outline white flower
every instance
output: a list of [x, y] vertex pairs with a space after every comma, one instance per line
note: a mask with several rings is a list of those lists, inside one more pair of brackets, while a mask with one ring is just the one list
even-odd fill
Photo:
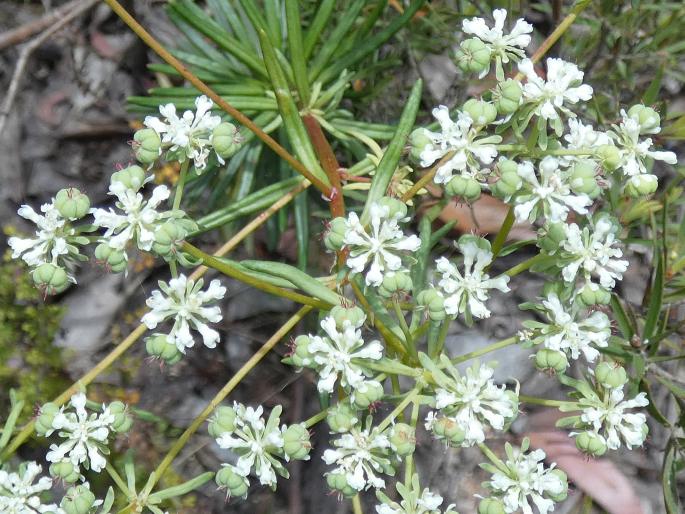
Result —
[[546, 456], [543, 450], [537, 449], [525, 455], [525, 449], [514, 449], [507, 442], [506, 449], [508, 457], [505, 463], [507, 470], [507, 474], [497, 468], [487, 486], [496, 494], [502, 498], [506, 514], [521, 511], [525, 514], [533, 514], [532, 502], [541, 514], [545, 514], [554, 509], [554, 502], [546, 496], [556, 496], [564, 492], [567, 486], [559, 476], [552, 472], [554, 465], [549, 468], [545, 468], [542, 462]]
[[[498, 61], [498, 66], [502, 67], [500, 63], [508, 63], [510, 59], [518, 60], [525, 56], [525, 49], [530, 43], [533, 26], [522, 19], [518, 19], [509, 34], [504, 34], [504, 25], [508, 11], [501, 9], [497, 9], [492, 12], [495, 23], [492, 28], [488, 27], [485, 20], [479, 17], [463, 20], [462, 25], [463, 32], [474, 35], [484, 43], [491, 51]], [[489, 67], [478, 76], [482, 79], [489, 71]]]
[[[493, 254], [489, 249], [489, 245], [479, 245], [473, 237], [460, 238], [458, 246], [464, 258], [462, 274], [456, 266], [443, 257], [439, 258], [436, 262], [436, 270], [443, 275], [438, 285], [445, 299], [445, 310], [451, 317], [463, 313], [468, 317], [487, 318], [491, 314], [484, 303], [489, 299], [489, 289], [497, 289], [503, 292], [509, 291], [508, 285], [509, 277], [505, 275], [491, 279], [484, 269], [492, 262]], [[483, 238], [482, 242], [487, 242]]]
[[4, 514], [40, 514], [44, 513], [57, 514], [63, 514], [63, 510], [54, 504], [44, 504], [41, 499], [41, 494], [52, 489], [52, 479], [48, 477], [42, 477], [35, 481], [43, 469], [35, 461], [21, 464], [18, 472], [10, 472], [0, 469], [0, 511]]
[[107, 462], [105, 457], [109, 452], [107, 445], [109, 436], [113, 431], [112, 424], [115, 420], [115, 416], [110, 412], [109, 407], [103, 405], [103, 410], [101, 414], [93, 413], [89, 415], [85, 407], [86, 403], [86, 396], [81, 393], [72, 396], [70, 401], [71, 411], [63, 406], [53, 420], [52, 429], [45, 433], [47, 437], [56, 431], [58, 435], [66, 440], [58, 445], [52, 444], [45, 458], [50, 462], [60, 462], [68, 459], [76, 468], [82, 465], [98, 473], [106, 466]]
[[528, 160], [518, 165], [518, 173], [523, 181], [523, 185], [515, 197], [516, 205], [514, 211], [517, 221], [522, 222], [527, 220], [534, 221], [541, 213], [552, 223], [565, 221], [570, 209], [579, 214], [586, 214], [588, 206], [592, 204], [592, 200], [585, 194], [574, 194], [570, 188], [567, 173], [559, 169], [560, 161], [552, 156], [546, 156], [539, 164], [540, 178], [536, 174], [533, 164]]
[[[595, 130], [591, 124], [584, 125], [582, 121], [576, 118], [570, 118], [568, 121], [569, 132], [563, 137], [567, 144], [566, 147], [569, 150], [577, 150], [586, 149], [592, 151], [599, 146], [612, 143], [608, 133]], [[589, 156], [561, 156], [559, 159], [564, 165], [568, 165], [572, 162]]]
[[600, 285], [607, 289], [613, 289], [616, 280], [622, 280], [623, 274], [628, 269], [628, 261], [619, 258], [623, 256], [621, 249], [615, 246], [621, 242], [616, 237], [617, 226], [607, 217], [601, 217], [595, 224], [593, 228], [585, 227], [581, 230], [576, 223], [565, 226], [566, 238], [562, 245], [564, 262], [567, 262], [562, 271], [562, 276], [566, 282], [573, 282], [580, 272], [584, 277], [586, 282], [590, 282], [593, 274], [598, 275]]
[[276, 472], [287, 478], [289, 473], [275, 457], [288, 459], [283, 451], [284, 441], [282, 436], [286, 426], [279, 428], [281, 407], [277, 406], [272, 411], [267, 422], [262, 418], [263, 410], [262, 405], [256, 408], [248, 407], [235, 402], [233, 408], [236, 415], [235, 422], [236, 429], [232, 432], [224, 432], [217, 439], [218, 445], [222, 448], [231, 450], [240, 455], [235, 465], [231, 466], [236, 473], [244, 477], [248, 476], [253, 469], [261, 484], [275, 488], [277, 479]]
[[[452, 377], [442, 374], [436, 379], [441, 387], [435, 389], [435, 407], [446, 417], [453, 421], [464, 431], [465, 435], [462, 446], [467, 447], [485, 441], [485, 427], [488, 425], [497, 430], [503, 430], [506, 421], [513, 419], [517, 412], [517, 403], [507, 391], [504, 385], [499, 387], [493, 381], [494, 370], [489, 366], [475, 364], [466, 370], [466, 375], [461, 377], [456, 369], [450, 365], [446, 368]], [[437, 414], [432, 411], [426, 419], [426, 429], [430, 430], [437, 419]]]
[[374, 487], [380, 489], [385, 488], [385, 481], [377, 475], [392, 471], [390, 457], [391, 445], [387, 436], [374, 429], [361, 430], [354, 427], [350, 432], [344, 434], [332, 442], [336, 449], [327, 449], [322, 457], [326, 464], [336, 466], [330, 473], [340, 473], [345, 475], [347, 484], [355, 490], [360, 491]]
[[167, 187], [163, 185], [155, 187], [150, 198], [146, 200], [138, 190], [129, 188], [120, 181], [112, 181], [109, 188], [109, 194], [117, 197], [116, 207], [124, 213], [119, 215], [110, 208], [109, 210], [98, 208], [90, 210], [94, 217], [94, 225], [107, 229], [104, 234], [104, 239], [111, 248], [123, 251], [130, 241], [134, 241], [139, 249], [146, 251], [150, 250], [154, 241], [154, 234], [157, 229], [168, 217], [172, 216], [171, 212], [158, 212], [157, 207], [169, 197], [170, 193]]
[[[153, 116], [147, 116], [144, 121], [144, 125], [154, 130], [160, 135], [163, 144], [170, 145], [170, 152], [179, 154], [179, 160], [193, 159], [196, 170], [203, 170], [206, 166], [206, 161], [210, 153], [212, 132], [221, 122], [221, 117], [212, 115], [210, 111], [214, 103], [204, 95], [195, 99], [196, 112], [185, 111], [180, 119], [176, 113], [176, 107], [172, 104], [160, 105], [159, 110], [165, 121]], [[223, 163], [220, 157], [219, 162]]]
[[333, 317], [329, 316], [321, 320], [321, 327], [326, 335], [322, 336], [312, 336], [308, 348], [319, 375], [317, 387], [320, 392], [333, 393], [335, 382], [339, 379], [342, 387], [355, 389], [365, 382], [365, 370], [356, 359], [364, 359], [377, 360], [382, 358], [382, 346], [379, 341], [375, 340], [367, 344], [363, 340], [360, 330], [348, 321], [344, 322], [343, 327], [339, 330]]
[[[35, 267], [48, 263], [69, 269], [74, 259], [80, 255], [78, 249], [70, 243], [68, 237], [75, 235], [75, 230], [66, 226], [67, 220], [61, 216], [53, 203], [41, 205], [42, 215], [37, 213], [34, 209], [27, 205], [22, 205], [18, 210], [19, 216], [31, 221], [36, 225], [35, 238], [10, 237], [8, 243], [12, 251], [12, 258], [21, 258], [30, 266]], [[75, 282], [74, 278], [69, 275], [70, 281]]]
[[572, 117], [576, 115], [565, 105], [578, 103], [580, 100], [587, 101], [591, 99], [593, 92], [592, 86], [582, 84], [584, 74], [576, 65], [557, 58], [551, 58], [546, 60], [547, 66], [546, 81], [535, 73], [533, 62], [527, 58], [519, 63], [519, 70], [526, 76], [527, 80], [523, 87], [523, 94], [526, 101], [535, 105], [534, 113], [547, 120], [554, 120], [560, 118], [560, 112]]
[[432, 111], [433, 116], [439, 121], [441, 132], [433, 132], [426, 130], [425, 133], [431, 141], [420, 154], [421, 166], [426, 167], [431, 165], [450, 152], [456, 152], [453, 156], [439, 167], [433, 180], [440, 184], [447, 183], [455, 173], [477, 175], [485, 172], [481, 165], [490, 165], [498, 154], [494, 144], [501, 142], [501, 136], [492, 136], [476, 139], [477, 133], [473, 126], [473, 122], [468, 114], [459, 111], [456, 122], [451, 119], [448, 108], [441, 104]]
[[[428, 488], [420, 489], [418, 475], [413, 474], [410, 488], [398, 481], [396, 487], [402, 499], [399, 503], [392, 501], [383, 493], [379, 492], [377, 495], [383, 503], [375, 507], [377, 514], [440, 514], [442, 511], [438, 509], [443, 502], [443, 498], [438, 494], [431, 492]], [[446, 508], [445, 512], [450, 514], [454, 513], [453, 509], [454, 505], [450, 505]]]
[[583, 408], [580, 421], [589, 425], [603, 440], [609, 449], [615, 450], [621, 448], [621, 439], [628, 449], [643, 444], [647, 434], [646, 416], [642, 413], [626, 412], [627, 410], [647, 406], [649, 402], [644, 392], [639, 393], [633, 400], [623, 401], [624, 395], [622, 388], [605, 389], [603, 401], [598, 398], [583, 398], [578, 402]]
[[388, 207], [378, 204], [373, 204], [370, 209], [370, 225], [371, 233], [362, 225], [356, 213], [351, 212], [346, 220], [347, 230], [343, 242], [350, 252], [346, 265], [355, 273], [362, 273], [369, 263], [371, 263], [365, 277], [366, 285], [379, 286], [382, 282], [384, 272], [395, 271], [402, 269], [401, 251], [415, 252], [420, 246], [420, 240], [416, 235], [406, 236], [399, 227], [397, 219], [390, 216]]
[[182, 274], [175, 278], [171, 279], [168, 284], [162, 281], [158, 282], [160, 289], [153, 291], [151, 296], [146, 303], [151, 310], [143, 316], [141, 321], [150, 329], [156, 328], [158, 324], [168, 319], [172, 319], [174, 324], [167, 337], [168, 342], [176, 345], [180, 352], [185, 353], [186, 348], [194, 346], [195, 340], [190, 330], [192, 328], [198, 331], [202, 337], [204, 345], [210, 348], [215, 348], [220, 334], [206, 323], [218, 323], [222, 318], [220, 306], [206, 306], [223, 298], [227, 289], [216, 279], [211, 281], [206, 291], [201, 291], [204, 284], [202, 279], [195, 281]]
[[672, 164], [677, 164], [677, 158], [675, 152], [665, 151], [659, 151], [651, 150], [652, 146], [652, 139], [648, 138], [641, 140], [639, 139], [641, 127], [639, 123], [636, 119], [629, 117], [625, 111], [621, 109], [622, 121], [617, 127], [615, 124], [613, 129], [610, 133], [619, 149], [621, 158], [621, 167], [624, 174], [630, 177], [647, 173], [647, 168], [645, 164], [645, 159], [650, 158]]
[[533, 343], [542, 343], [545, 348], [564, 352], [573, 359], [578, 359], [581, 352], [589, 362], [593, 362], [599, 354], [596, 348], [603, 348], [608, 346], [608, 341], [611, 334], [609, 318], [604, 313], [597, 311], [580, 319], [577, 309], [571, 308], [569, 313], [562, 305], [556, 294], [550, 293], [546, 300], [542, 302], [550, 324], [544, 324], [535, 322], [529, 323], [529, 327], [538, 329], [538, 335], [532, 338]]

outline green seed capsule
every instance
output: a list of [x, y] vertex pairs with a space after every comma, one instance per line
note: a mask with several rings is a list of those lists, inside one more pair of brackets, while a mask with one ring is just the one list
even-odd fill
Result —
[[497, 108], [492, 104], [485, 101], [473, 98], [466, 101], [463, 106], [463, 111], [467, 113], [471, 118], [476, 126], [483, 126], [492, 123], [497, 117]]
[[385, 298], [389, 298], [396, 294], [410, 292], [413, 286], [409, 273], [403, 272], [390, 272], [385, 275], [381, 284], [378, 290], [379, 294]]
[[445, 188], [445, 192], [448, 196], [461, 198], [470, 203], [475, 201], [481, 196], [481, 185], [475, 178], [458, 175], [451, 178]]
[[224, 406], [220, 406], [216, 409], [212, 418], [209, 423], [208, 430], [209, 434], [216, 439], [224, 433], [231, 433], [235, 431], [236, 427], [235, 421], [236, 417], [235, 411], [232, 407]]
[[416, 297], [417, 304], [427, 310], [429, 318], [433, 321], [443, 321], [446, 317], [446, 313], [444, 307], [444, 299], [440, 293], [434, 288], [429, 288], [419, 293]]
[[235, 472], [233, 468], [229, 466], [224, 466], [216, 474], [215, 481], [219, 488], [226, 489], [230, 497], [246, 497], [247, 495], [249, 484], [248, 480], [244, 477]]
[[88, 213], [90, 206], [90, 201], [87, 195], [84, 194], [76, 188], [68, 188], [59, 190], [57, 193], [54, 200], [54, 206], [63, 217], [70, 220], [76, 220], [82, 218]]
[[113, 414], [115, 418], [112, 424], [112, 427], [115, 432], [122, 433], [127, 432], [131, 427], [133, 423], [133, 419], [128, 415], [128, 407], [122, 402], [116, 401], [109, 404], [109, 411]]
[[330, 409], [327, 414], [326, 420], [332, 432], [337, 433], [344, 433], [350, 431], [356, 424], [359, 420], [356, 409], [346, 402], [340, 402]]
[[596, 151], [596, 155], [599, 159], [603, 167], [608, 171], [612, 171], [618, 168], [621, 163], [621, 156], [619, 151], [614, 145], [605, 144], [598, 147]]
[[140, 162], [148, 165], [154, 163], [161, 154], [161, 141], [159, 136], [156, 131], [150, 128], [146, 128], [135, 131], [133, 148], [136, 159]]
[[370, 380], [358, 386], [353, 395], [353, 404], [358, 410], [368, 409], [373, 404], [381, 400], [384, 393], [383, 385], [376, 381]]
[[560, 222], [558, 223], [549, 223], [541, 230], [540, 237], [538, 237], [537, 245], [543, 250], [552, 255], [558, 251], [564, 241], [566, 241], [566, 236], [565, 223]]
[[50, 475], [60, 479], [66, 483], [75, 483], [81, 476], [78, 468], [68, 460], [52, 463], [49, 468]]
[[151, 356], [165, 361], [167, 364], [172, 365], [178, 362], [182, 359], [183, 355], [174, 343], [168, 341], [168, 336], [161, 334], [156, 334], [146, 339], [146, 351]]
[[631, 107], [628, 111], [628, 116], [638, 122], [640, 126], [640, 134], [652, 134], [660, 132], [660, 115], [653, 109], [642, 104], [638, 104]]
[[595, 162], [584, 160], [574, 164], [570, 171], [569, 184], [573, 192], [577, 194], [586, 194], [592, 199], [597, 198], [602, 191], [597, 183], [596, 177]]
[[587, 431], [578, 434], [576, 437], [576, 445], [579, 450], [593, 457], [600, 457], [607, 451], [607, 447], [605, 443], [599, 435], [593, 432]]
[[96, 498], [89, 488], [83, 485], [80, 485], [75, 487], [70, 488], [60, 504], [60, 507], [64, 510], [65, 514], [89, 514], [94, 505]]
[[582, 304], [586, 306], [601, 305], [606, 305], [610, 303], [611, 297], [611, 293], [597, 284], [590, 282], [588, 282], [581, 290], [578, 297]]
[[538, 351], [535, 356], [535, 364], [536, 368], [542, 371], [546, 371], [558, 373], [563, 373], [568, 368], [569, 364], [568, 359], [564, 353], [556, 350], [555, 350], [545, 348]]
[[634, 198], [639, 198], [653, 194], [658, 189], [658, 180], [655, 175], [647, 174], [632, 176], [625, 185], [624, 191], [626, 194]]
[[343, 217], [338, 217], [331, 220], [327, 231], [324, 238], [324, 243], [327, 248], [332, 251], [338, 251], [342, 249], [345, 243], [344, 242], [345, 236], [347, 232], [347, 220]]
[[522, 94], [522, 88], [520, 82], [512, 79], [508, 79], [499, 83], [494, 90], [492, 96], [494, 105], [499, 113], [505, 116], [514, 113], [518, 108], [521, 102]]
[[603, 361], [596, 366], [594, 371], [597, 382], [608, 388], [614, 389], [623, 387], [628, 382], [628, 377], [624, 368], [613, 362]]
[[481, 73], [489, 68], [492, 55], [490, 48], [483, 43], [479, 38], [471, 38], [462, 42], [459, 49], [455, 54], [455, 60], [460, 69], [466, 73]]
[[213, 130], [211, 138], [211, 143], [216, 153], [223, 158], [228, 158], [235, 154], [241, 147], [244, 139], [234, 124], [223, 122]]
[[327, 484], [331, 489], [340, 493], [346, 497], [353, 497], [359, 492], [351, 486], [350, 486], [344, 473], [337, 473], [333, 472], [326, 475]]
[[339, 306], [335, 306], [331, 309], [330, 314], [335, 321], [338, 328], [340, 329], [348, 322], [355, 327], [361, 327], [366, 319], [366, 315], [362, 309], [356, 306], [347, 307]]
[[62, 292], [67, 288], [69, 281], [66, 271], [60, 267], [49, 263], [44, 263], [37, 267], [32, 273], [32, 277], [35, 285], [42, 290], [48, 295], [53, 295]]
[[112, 272], [117, 273], [121, 272], [127, 269], [128, 261], [127, 261], [125, 252], [120, 250], [111, 248], [107, 243], [100, 243], [96, 248], [94, 253], [96, 260]]
[[405, 423], [397, 423], [392, 427], [389, 439], [393, 449], [399, 456], [405, 456], [414, 453], [416, 445], [416, 436], [415, 429], [411, 426]]
[[409, 143], [411, 148], [410, 153], [411, 158], [414, 162], [419, 163], [421, 162], [421, 154], [428, 145], [432, 144], [432, 141], [426, 128], [417, 128], [409, 135]]
[[407, 208], [406, 204], [399, 200], [395, 198], [387, 197], [383, 197], [378, 200], [378, 204], [388, 209], [388, 215], [390, 218], [401, 219], [405, 218], [407, 215]]
[[283, 434], [284, 445], [283, 448], [284, 452], [292, 459], [302, 460], [307, 458], [312, 447], [310, 440], [310, 436], [308, 431], [304, 424], [296, 424], [288, 427]]
[[493, 498], [485, 498], [480, 501], [478, 508], [478, 514], [505, 514], [504, 506], [501, 500]]
[[52, 425], [55, 417], [60, 410], [56, 404], [52, 403], [47, 403], [42, 406], [36, 419], [35, 428], [37, 434], [44, 436], [49, 431], [53, 429]]
[[146, 180], [145, 171], [139, 166], [133, 165], [116, 172], [112, 174], [111, 179], [112, 183], [118, 182], [124, 185], [127, 189], [138, 190], [142, 187]]
[[568, 494], [568, 478], [566, 473], [559, 468], [555, 468], [550, 471], [550, 475], [556, 476], [562, 482], [563, 486], [562, 490], [556, 494], [548, 493], [551, 499], [555, 502], [559, 502], [563, 501], [567, 498]]

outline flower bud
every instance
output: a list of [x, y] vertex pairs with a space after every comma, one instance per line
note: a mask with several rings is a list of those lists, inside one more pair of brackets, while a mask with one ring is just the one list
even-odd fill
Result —
[[407, 207], [405, 203], [395, 198], [389, 197], [382, 197], [378, 200], [378, 204], [388, 209], [388, 216], [395, 219], [400, 220], [407, 216]]
[[50, 402], [45, 404], [41, 407], [35, 423], [35, 430], [38, 435], [45, 436], [47, 432], [53, 429], [52, 425], [55, 417], [60, 410], [56, 404]]
[[660, 130], [660, 115], [653, 109], [642, 104], [638, 104], [631, 107], [628, 111], [628, 116], [636, 121], [640, 126], [640, 134], [657, 134]]
[[520, 104], [522, 96], [522, 88], [520, 82], [513, 79], [508, 79], [499, 83], [494, 90], [492, 96], [494, 105], [499, 113], [506, 116], [515, 112], [518, 108]]
[[478, 38], [471, 38], [462, 42], [459, 49], [455, 54], [455, 60], [460, 69], [466, 73], [480, 73], [486, 70], [490, 66], [491, 56], [491, 49]]
[[340, 402], [330, 409], [327, 414], [326, 420], [332, 432], [337, 433], [345, 433], [352, 429], [359, 420], [356, 409], [346, 402]]
[[87, 195], [84, 194], [76, 188], [68, 188], [59, 190], [57, 193], [54, 200], [54, 206], [63, 217], [70, 220], [76, 220], [82, 218], [88, 213], [90, 206], [90, 201]]
[[324, 237], [324, 243], [327, 248], [332, 251], [338, 251], [342, 249], [345, 243], [344, 242], [345, 236], [347, 232], [347, 220], [343, 217], [338, 217], [331, 220], [329, 224], [328, 229]]
[[463, 111], [467, 113], [471, 118], [476, 126], [483, 126], [492, 123], [497, 117], [497, 110], [495, 106], [489, 102], [473, 98], [466, 101], [463, 106]]
[[537, 245], [543, 250], [550, 254], [555, 254], [562, 244], [566, 239], [565, 223], [561, 222], [556, 223], [549, 223], [542, 229], [537, 241]]
[[432, 425], [431, 430], [437, 439], [445, 439], [450, 444], [454, 446], [459, 446], [464, 442], [466, 435], [462, 427], [455, 421], [448, 417], [442, 416], [437, 418]]
[[347, 320], [351, 323], [351, 325], [358, 328], [362, 326], [366, 319], [366, 315], [362, 309], [356, 306], [347, 307], [339, 306], [335, 306], [331, 309], [330, 314], [335, 321], [338, 328], [342, 328]]
[[445, 192], [448, 196], [461, 198], [470, 203], [475, 201], [481, 196], [481, 185], [477, 180], [471, 177], [457, 175], [452, 177], [445, 187]]
[[146, 351], [151, 356], [165, 361], [167, 364], [172, 365], [178, 362], [182, 359], [183, 355], [174, 343], [168, 341], [168, 337], [163, 334], [156, 334], [146, 339]]
[[49, 470], [51, 476], [58, 478], [67, 483], [74, 483], [81, 477], [79, 469], [68, 460], [64, 460], [62, 461], [56, 462], [50, 465]]
[[216, 409], [212, 418], [209, 423], [208, 430], [209, 433], [213, 438], [217, 438], [224, 433], [231, 433], [235, 431], [236, 426], [235, 422], [236, 418], [236, 413], [232, 407], [224, 406], [220, 406]]
[[228, 496], [233, 497], [246, 497], [247, 495], [249, 483], [246, 477], [239, 475], [232, 466], [223, 466], [216, 474], [215, 481], [219, 488], [227, 490]]
[[158, 133], [154, 130], [150, 128], [146, 128], [135, 131], [133, 147], [135, 156], [138, 161], [144, 164], [153, 164], [161, 154], [161, 141]]
[[90, 490], [86, 485], [78, 485], [69, 489], [60, 504], [60, 507], [64, 510], [65, 514], [89, 514], [95, 503], [96, 499], [95, 495]]
[[292, 343], [293, 350], [289, 356], [291, 364], [298, 368], [306, 367], [310, 365], [312, 361], [311, 359], [311, 355], [308, 348], [311, 341], [309, 336], [305, 335], [299, 335]]
[[443, 321], [446, 317], [446, 313], [444, 307], [444, 298], [435, 288], [429, 288], [419, 293], [416, 297], [417, 304], [427, 310], [429, 318], [433, 321]]
[[128, 415], [128, 406], [120, 401], [116, 401], [109, 404], [109, 412], [114, 415], [114, 420], [112, 424], [112, 427], [115, 432], [120, 433], [127, 432], [131, 427], [133, 423], [133, 419]]
[[414, 453], [416, 445], [416, 436], [415, 429], [411, 426], [405, 423], [396, 423], [391, 429], [389, 440], [392, 448], [399, 456], [403, 457]]
[[499, 198], [508, 199], [516, 193], [520, 188], [522, 184], [522, 180], [518, 173], [518, 166], [516, 162], [509, 160], [502, 160], [497, 164], [500, 171], [500, 177], [491, 187], [492, 193]]
[[413, 284], [410, 275], [406, 272], [388, 272], [384, 277], [378, 291], [381, 296], [388, 298], [398, 293], [411, 291]]
[[614, 145], [607, 144], [598, 146], [596, 151], [596, 155], [599, 159], [602, 165], [606, 170], [611, 171], [615, 170], [621, 163], [621, 156], [619, 151]]
[[340, 493], [346, 497], [353, 497], [359, 492], [351, 486], [349, 484], [345, 473], [332, 472], [326, 475], [326, 480], [328, 485], [331, 489]]
[[360, 410], [367, 409], [373, 404], [381, 400], [384, 393], [384, 389], [381, 383], [373, 380], [368, 380], [359, 385], [352, 394], [352, 400], [354, 407]]
[[569, 363], [567, 357], [563, 352], [546, 348], [543, 348], [536, 353], [535, 358], [535, 365], [538, 370], [559, 373], [563, 373], [568, 367]]
[[228, 158], [235, 154], [240, 148], [244, 140], [244, 138], [233, 124], [226, 122], [222, 122], [212, 131], [211, 142], [212, 146], [217, 154], [223, 158]]
[[96, 248], [94, 253], [97, 261], [113, 272], [118, 273], [126, 270], [128, 262], [127, 261], [125, 252], [111, 247], [106, 243], [100, 243]]
[[634, 198], [638, 198], [642, 196], [646, 196], [652, 194], [657, 190], [658, 184], [658, 180], [656, 176], [651, 174], [644, 174], [631, 177], [626, 184], [624, 190], [625, 193]]
[[292, 459], [307, 460], [312, 447], [309, 432], [304, 424], [296, 424], [288, 427], [283, 434], [284, 445], [282, 450]]
[[478, 514], [505, 514], [504, 506], [501, 500], [493, 498], [485, 498], [480, 501], [478, 508]]
[[622, 388], [628, 380], [627, 374], [624, 368], [613, 362], [604, 361], [598, 364], [594, 369], [595, 378], [602, 386], [613, 389]]
[[559, 502], [563, 501], [567, 498], [568, 494], [568, 478], [565, 472], [558, 468], [551, 469], [549, 474], [556, 476], [560, 480], [563, 485], [562, 490], [555, 494], [551, 494], [548, 488], [548, 494], [550, 498], [555, 502]]
[[602, 192], [596, 180], [596, 172], [594, 162], [586, 160], [575, 162], [570, 171], [569, 184], [573, 192], [577, 194], [586, 194], [592, 199], [596, 198]]
[[185, 228], [182, 223], [176, 220], [168, 220], [157, 229], [154, 234], [154, 242], [152, 245], [152, 252], [170, 261], [174, 256], [178, 244], [187, 236], [188, 232]]
[[116, 172], [111, 175], [111, 183], [118, 182], [124, 185], [127, 189], [138, 190], [142, 187], [146, 180], [145, 171], [139, 166], [133, 165]]
[[411, 148], [410, 155], [413, 161], [417, 162], [421, 162], [421, 154], [428, 145], [433, 143], [426, 128], [418, 128], [411, 132], [409, 139], [409, 143]]
[[600, 436], [594, 432], [588, 431], [577, 434], [576, 439], [576, 445], [579, 450], [593, 457], [600, 457], [607, 451], [607, 447], [601, 436]]
[[67, 272], [60, 267], [50, 263], [45, 263], [38, 266], [32, 273], [32, 277], [35, 285], [47, 295], [53, 295], [62, 292], [67, 288], [69, 282]]
[[586, 306], [601, 305], [608, 305], [611, 299], [611, 293], [597, 284], [589, 282], [581, 289], [578, 297], [582, 304]]

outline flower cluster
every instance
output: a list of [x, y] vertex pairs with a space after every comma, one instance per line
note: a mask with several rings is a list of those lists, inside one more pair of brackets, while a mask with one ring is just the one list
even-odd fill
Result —
[[51, 464], [50, 473], [73, 484], [81, 475], [81, 468], [89, 469], [95, 472], [101, 472], [107, 464], [106, 456], [109, 452], [108, 443], [115, 434], [128, 431], [132, 423], [125, 405], [120, 402], [114, 402], [108, 405], [103, 404], [101, 413], [86, 410], [86, 396], [82, 392], [71, 397], [68, 407], [58, 408], [54, 403], [43, 404], [36, 422], [36, 432], [48, 438], [55, 432], [63, 441], [59, 444], [52, 444], [46, 458]]
[[439, 386], [435, 388], [435, 407], [438, 411], [431, 411], [426, 418], [425, 428], [431, 431], [436, 439], [443, 440], [449, 445], [467, 447], [485, 441], [487, 425], [496, 430], [501, 430], [518, 415], [518, 398], [516, 393], [509, 391], [503, 386], [498, 387], [493, 380], [494, 369], [488, 366], [476, 364], [466, 370], [465, 376], [461, 376], [459, 372], [444, 355], [441, 363], [447, 374], [425, 360], [422, 361], [430, 367], [433, 377]]
[[44, 503], [41, 497], [43, 493], [52, 489], [52, 479], [48, 477], [42, 477], [38, 478], [42, 470], [41, 466], [35, 462], [22, 463], [16, 473], [0, 469], [0, 512], [7, 514], [64, 514], [56, 505]]
[[443, 498], [438, 494], [431, 492], [428, 488], [420, 489], [418, 474], [413, 474], [410, 487], [398, 482], [396, 486], [398, 492], [402, 499], [399, 503], [392, 501], [382, 492], [377, 492], [378, 499], [382, 502], [376, 506], [376, 514], [459, 514], [455, 511], [455, 507], [452, 503], [443, 510], [439, 509], [443, 502]]
[[[554, 503], [566, 499], [568, 488], [566, 473], [552, 466], [548, 468], [544, 466], [543, 462], [546, 456], [543, 450], [537, 449], [527, 453], [529, 442], [525, 439], [520, 448], [514, 448], [507, 442], [505, 448], [507, 460], [498, 466], [483, 463], [482, 467], [492, 474], [491, 478], [485, 485], [491, 492], [491, 497], [484, 499], [481, 503], [499, 505], [503, 512], [508, 514], [521, 511], [525, 514], [533, 514], [533, 504], [540, 514], [546, 514], [554, 509]], [[491, 512], [499, 512], [491, 505]]]
[[308, 460], [311, 447], [308, 430], [302, 425], [279, 426], [282, 409], [280, 405], [273, 408], [267, 421], [262, 416], [264, 409], [260, 406], [255, 409], [235, 402], [233, 407], [220, 407], [210, 422], [209, 430], [221, 448], [228, 449], [237, 454], [238, 458], [235, 464], [224, 464], [216, 476], [216, 481], [219, 486], [226, 489], [229, 496], [247, 497], [249, 482], [248, 477], [253, 471], [261, 484], [276, 489], [277, 474], [285, 478], [290, 477], [281, 460], [290, 461], [291, 459]]

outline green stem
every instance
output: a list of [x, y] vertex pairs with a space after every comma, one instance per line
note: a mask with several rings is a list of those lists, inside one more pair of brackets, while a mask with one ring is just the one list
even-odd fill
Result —
[[510, 472], [509, 470], [502, 460], [483, 443], [478, 443], [478, 446], [482, 453], [498, 468], [506, 475], [509, 476]]
[[406, 344], [409, 352], [415, 357], [418, 358], [418, 353], [413, 339], [412, 334], [408, 326], [403, 312], [401, 306], [397, 300], [393, 300], [392, 304], [400, 325], [400, 327], [404, 335]]
[[376, 428], [381, 432], [390, 425], [391, 422], [395, 420], [400, 413], [405, 409], [408, 404], [415, 400], [415, 398], [419, 395], [422, 388], [422, 385], [418, 385], [407, 394], [407, 395], [386, 418], [382, 420], [380, 424]]
[[554, 407], [556, 408], [572, 404], [573, 402], [555, 400], [538, 398], [524, 395], [519, 395], [519, 401], [525, 403], [547, 406], [548, 407]]
[[177, 211], [180, 207], [181, 201], [183, 195], [185, 183], [190, 162], [190, 159], [186, 157], [186, 160], [181, 163], [181, 165], [178, 179], [175, 186], [175, 192], [172, 209]]
[[352, 498], [353, 512], [355, 514], [363, 514], [363, 511], [359, 494], [357, 494]]
[[106, 470], [112, 479], [119, 488], [126, 496], [127, 498], [131, 499], [132, 494], [128, 487], [124, 481], [111, 464], [108, 462], [106, 465]]
[[328, 409], [326, 409], [311, 417], [305, 421], [303, 422], [306, 427], [310, 428], [326, 418], [326, 417], [328, 413]]
[[451, 360], [452, 364], [457, 364], [468, 361], [486, 354], [517, 343], [519, 338], [516, 335], [511, 337], [491, 344], [482, 348], [457, 357]]
[[[414, 456], [413, 452], [405, 458], [405, 476], [404, 481], [405, 487], [410, 488], [411, 486], [411, 481], [413, 473]], [[414, 400], [411, 416], [410, 423], [412, 427], [416, 428], [418, 421], [420, 402]]]
[[446, 318], [442, 323], [437, 339], [434, 345], [430, 345], [431, 341], [429, 341], [429, 347], [428, 349], [429, 355], [433, 360], [439, 357], [444, 347], [447, 335], [448, 335], [449, 327], [451, 323], [451, 319]]
[[543, 260], [547, 256], [543, 254], [538, 254], [514, 266], [503, 273], [505, 275], [512, 277], [521, 273], [527, 270], [537, 263]]

